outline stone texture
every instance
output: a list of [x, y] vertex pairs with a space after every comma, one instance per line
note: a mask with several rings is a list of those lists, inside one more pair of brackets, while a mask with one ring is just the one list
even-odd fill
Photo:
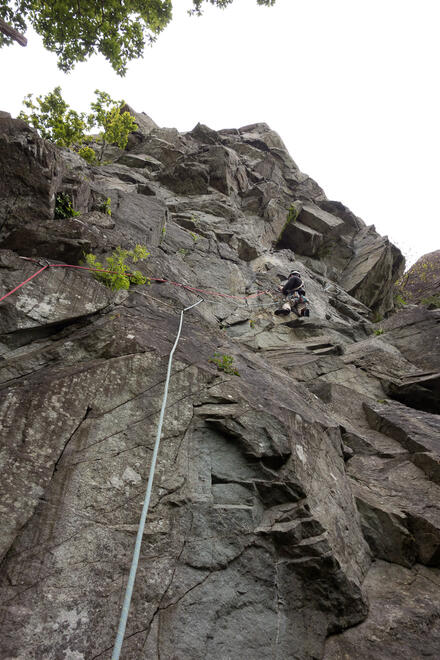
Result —
[[0, 240], [8, 234], [11, 228], [19, 222], [24, 223], [37, 217], [44, 220], [52, 220], [54, 212], [55, 194], [62, 178], [62, 158], [52, 145], [40, 139], [36, 131], [27, 126], [24, 121], [1, 117], [0, 122], [0, 168], [2, 172], [0, 183]]
[[364, 623], [342, 634], [331, 637], [327, 642], [324, 656], [325, 660], [342, 660], [353, 658], [387, 660], [391, 658], [410, 660], [417, 658], [437, 658], [440, 644], [440, 575], [438, 570], [433, 571], [421, 566], [415, 567], [412, 571], [399, 566], [379, 561], [374, 564], [365, 582], [370, 602], [370, 615]]
[[379, 324], [386, 334], [386, 341], [394, 346], [411, 362], [427, 373], [440, 372], [440, 310], [428, 310], [423, 307], [412, 306], [407, 309], [401, 310]]
[[438, 416], [416, 411], [394, 402], [380, 403], [365, 400], [363, 406], [366, 420], [376, 434], [384, 434], [401, 445], [405, 452], [391, 451], [384, 453], [381, 444], [375, 449], [371, 442], [369, 447], [355, 445], [356, 456], [349, 462], [348, 472], [354, 480], [354, 489], [365, 535], [374, 554], [381, 559], [409, 566], [416, 560], [429, 565], [439, 566], [439, 551], [440, 529], [439, 506], [439, 458], [440, 420]]
[[406, 304], [418, 304], [422, 303], [430, 308], [436, 308], [440, 307], [440, 249], [421, 256], [417, 261], [400, 279], [396, 284], [396, 289]]
[[284, 230], [278, 242], [278, 247], [285, 249], [291, 249], [302, 255], [311, 256], [317, 255], [323, 244], [323, 237], [320, 232], [303, 224], [300, 220], [289, 223]]
[[377, 312], [387, 313], [393, 310], [393, 282], [403, 273], [404, 265], [404, 259], [399, 250], [389, 242], [387, 238], [381, 237], [375, 232], [374, 227], [369, 227], [362, 230], [354, 237], [353, 242], [354, 257], [348, 264], [339, 281], [342, 287], [349, 293], [357, 298]]
[[137, 154], [125, 153], [118, 158], [117, 163], [124, 165], [128, 167], [137, 168], [141, 168], [150, 167], [154, 170], [158, 170], [161, 166], [160, 162], [151, 156], [144, 154]]
[[121, 108], [122, 112], [128, 112], [135, 120], [137, 126], [137, 130], [128, 136], [128, 147], [132, 148], [150, 134], [153, 129], [158, 128], [157, 124], [144, 112], [138, 113], [132, 107], [127, 104], [123, 104], [125, 105]]
[[[373, 326], [371, 311], [391, 311], [392, 284], [402, 266], [400, 253], [342, 204], [328, 200], [319, 185], [300, 171], [278, 135], [263, 123], [218, 132], [200, 124], [188, 133], [158, 127], [145, 115], [145, 123], [130, 138], [126, 152], [108, 150], [109, 164], [89, 168], [76, 154], [47, 145], [22, 123], [0, 118], [8, 176], [2, 180], [2, 209], [10, 209], [18, 185], [17, 168], [29, 162], [27, 182], [20, 201], [25, 221], [9, 213], [0, 256], [0, 292], [6, 293], [42, 267], [19, 256], [44, 257], [51, 263], [77, 263], [82, 249], [95, 251], [102, 260], [115, 248], [145, 244], [151, 255], [139, 268], [149, 277], [168, 279], [114, 294], [82, 270], [50, 268], [0, 303], [1, 527], [1, 656], [10, 659], [110, 658], [150, 464], [168, 358], [179, 323], [178, 311], [199, 299], [186, 285], [203, 290], [204, 303], [186, 313], [172, 371], [162, 442], [123, 652], [124, 659], [177, 658], [222, 660], [231, 657], [316, 659], [326, 657], [398, 657], [416, 657], [424, 631], [426, 656], [438, 649], [438, 569], [440, 558], [438, 416], [426, 410], [437, 402], [438, 312], [409, 308]], [[272, 313], [280, 303], [279, 284], [292, 268], [301, 272], [311, 304], [310, 319], [281, 319]], [[53, 221], [53, 193], [66, 190], [82, 215], [62, 222]], [[232, 357], [238, 376], [216, 368], [214, 354]], [[292, 203], [301, 215], [285, 227]], [[110, 197], [111, 216], [101, 212]]]
[[[84, 275], [74, 269], [56, 268], [48, 268], [11, 296], [2, 302], [2, 314], [0, 318], [0, 337], [6, 341], [14, 339], [14, 333], [26, 335], [28, 330], [41, 328], [74, 320], [97, 312], [108, 306], [113, 297], [108, 289], [101, 286], [87, 275], [87, 286], [85, 287]], [[0, 296], [11, 290], [41, 269], [42, 265], [22, 261], [13, 253], [1, 251], [3, 263], [0, 263], [1, 282], [0, 287]], [[2, 266], [7, 258], [6, 267]]]
[[395, 402], [364, 404], [367, 419], [373, 428], [397, 440], [408, 452], [427, 451], [440, 457], [440, 416], [421, 412]]

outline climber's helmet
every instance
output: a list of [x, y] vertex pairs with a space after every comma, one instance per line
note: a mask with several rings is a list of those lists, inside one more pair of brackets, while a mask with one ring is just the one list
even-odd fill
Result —
[[293, 276], [301, 277], [300, 276], [300, 275], [299, 271], [295, 270], [292, 270], [289, 274], [289, 278]]

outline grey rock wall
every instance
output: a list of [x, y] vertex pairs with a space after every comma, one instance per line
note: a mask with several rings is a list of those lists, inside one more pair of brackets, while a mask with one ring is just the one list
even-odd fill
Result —
[[[21, 219], [7, 210], [0, 246], [0, 297], [42, 267], [19, 257], [46, 258], [49, 263], [76, 263], [90, 249], [103, 258], [115, 248], [146, 244], [152, 255], [140, 268], [146, 275], [238, 297], [265, 290], [267, 294], [246, 300], [203, 294], [204, 302], [186, 314], [173, 368], [158, 465], [122, 657], [136, 659], [314, 658], [435, 657], [440, 632], [436, 586], [440, 559], [438, 369], [438, 312], [411, 308], [374, 326], [371, 313], [392, 311], [392, 284], [404, 265], [400, 252], [341, 204], [328, 200], [316, 182], [300, 172], [277, 135], [265, 123], [216, 132], [200, 124], [187, 134], [157, 127], [145, 114], [141, 130], [131, 136], [127, 151], [112, 164], [91, 168], [69, 151], [53, 149], [20, 121], [0, 118], [0, 161], [10, 169], [1, 189], [0, 208], [10, 209], [22, 163], [32, 163], [17, 207], [27, 209]], [[159, 415], [168, 356], [177, 331], [180, 309], [198, 300], [195, 292], [169, 283], [140, 286], [115, 294], [83, 271], [49, 267], [0, 304], [1, 529], [1, 658], [42, 660], [110, 658], [131, 559]], [[301, 270], [311, 302], [311, 318], [301, 320], [276, 318], [277, 287], [291, 267]], [[54, 220], [53, 195], [67, 191], [82, 214], [75, 219]], [[216, 369], [214, 354], [232, 356], [238, 376]], [[298, 209], [298, 218], [286, 224], [291, 205]], [[110, 197], [112, 216], [99, 209]]]

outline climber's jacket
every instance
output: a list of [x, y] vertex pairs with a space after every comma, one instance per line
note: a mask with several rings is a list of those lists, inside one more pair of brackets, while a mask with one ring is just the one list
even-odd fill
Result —
[[303, 287], [303, 283], [300, 277], [296, 276], [297, 275], [292, 275], [283, 286], [282, 291], [283, 295], [291, 295], [297, 291], [300, 295], [305, 295], [305, 291]]

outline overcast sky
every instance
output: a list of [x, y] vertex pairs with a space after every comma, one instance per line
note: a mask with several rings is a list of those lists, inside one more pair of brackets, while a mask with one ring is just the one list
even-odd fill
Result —
[[237, 0], [224, 11], [208, 6], [202, 18], [187, 17], [190, 0], [174, 0], [174, 20], [142, 60], [130, 64], [126, 78], [119, 78], [101, 56], [77, 66], [73, 74], [65, 75], [56, 68], [56, 56], [45, 52], [38, 37], [29, 30], [27, 49], [17, 45], [0, 50], [1, 91], [0, 108], [18, 115], [25, 93], [45, 94], [59, 84], [67, 101], [77, 110], [88, 110], [96, 87], [150, 115], [159, 125], [177, 127], [180, 131], [191, 130], [198, 121], [218, 130], [263, 121], [279, 133], [298, 166], [321, 184], [329, 198], [339, 200], [400, 247], [411, 264], [424, 253], [440, 248], [440, 214], [437, 206], [440, 150], [439, 37], [440, 0], [278, 0], [273, 8], [258, 7], [255, 0]]

